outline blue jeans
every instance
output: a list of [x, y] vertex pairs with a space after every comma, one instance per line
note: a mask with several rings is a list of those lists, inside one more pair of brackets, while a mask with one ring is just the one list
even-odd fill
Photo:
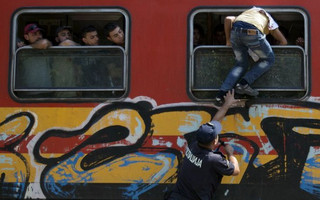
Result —
[[[273, 51], [269, 43], [266, 39], [266, 35], [262, 34], [257, 28], [250, 24], [242, 22], [236, 22], [233, 26], [230, 39], [235, 56], [236, 61], [235, 65], [232, 69], [227, 76], [220, 89], [220, 90], [224, 91], [228, 91], [232, 89], [241, 77], [248, 82], [249, 86], [264, 73], [269, 70], [272, 65], [273, 65], [275, 60]], [[250, 49], [260, 58], [248, 72], [247, 72], [249, 55], [248, 54], [248, 49]], [[249, 29], [256, 29], [256, 34], [249, 34], [244, 30]]]

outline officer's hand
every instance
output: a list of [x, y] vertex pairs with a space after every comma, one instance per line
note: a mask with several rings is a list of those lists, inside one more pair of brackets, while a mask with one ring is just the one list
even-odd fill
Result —
[[226, 143], [225, 144], [224, 148], [226, 152], [226, 153], [228, 156], [233, 155], [234, 150], [231, 145], [230, 145]]

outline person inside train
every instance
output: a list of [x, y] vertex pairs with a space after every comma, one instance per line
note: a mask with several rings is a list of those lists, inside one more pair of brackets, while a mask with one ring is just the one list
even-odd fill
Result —
[[37, 24], [31, 23], [33, 24], [27, 24], [24, 28], [24, 34], [25, 44], [37, 49], [46, 49], [52, 46], [52, 43], [47, 39], [43, 38], [44, 29], [40, 28]]
[[202, 26], [200, 24], [196, 23], [195, 23], [193, 27], [193, 46], [194, 48], [200, 45], [203, 45], [204, 43], [204, 30]]
[[119, 25], [113, 22], [106, 24], [104, 28], [104, 31], [107, 39], [112, 42], [113, 45], [118, 45], [124, 47], [125, 43], [125, 39], [124, 32]]
[[[106, 62], [107, 58], [103, 58], [87, 57], [89, 58], [85, 58], [81, 59], [81, 63], [83, 74], [83, 84], [87, 87], [109, 88], [113, 86], [113, 82], [111, 80], [111, 74], [110, 70], [114, 64], [113, 62]], [[82, 41], [85, 46], [95, 46], [99, 45], [99, 38], [97, 29], [93, 26], [89, 25], [82, 30]], [[99, 97], [99, 95], [96, 96]]]
[[224, 30], [224, 25], [222, 24], [217, 25], [214, 29], [213, 38], [213, 44], [216, 45], [225, 45], [226, 41], [225, 31]]
[[[27, 89], [42, 88], [48, 88], [52, 87], [52, 82], [50, 64], [50, 60], [47, 58], [42, 56], [30, 57], [25, 57], [22, 61], [21, 59], [21, 64], [17, 66], [17, 70], [19, 71], [19, 75], [16, 83], [18, 87], [22, 87]], [[53, 45], [48, 39], [43, 38], [44, 33], [45, 31], [36, 24], [32, 23], [28, 24], [24, 27], [24, 32], [25, 46], [29, 46], [36, 49], [47, 49]], [[20, 92], [23, 96], [44, 97], [52, 95], [50, 92], [32, 91], [28, 91], [24, 92]]]
[[73, 41], [73, 36], [72, 27], [70, 26], [61, 26], [56, 29], [55, 40], [55, 41], [58, 46], [75, 46], [79, 45], [79, 44]]
[[92, 25], [91, 25], [84, 27], [81, 32], [81, 40], [83, 44], [83, 45], [88, 46], [95, 46], [99, 45], [99, 38], [97, 29]]
[[[51, 74], [52, 76], [53, 86], [57, 88], [66, 88], [64, 87], [72, 88], [80, 85], [81, 78], [82, 74], [81, 68], [75, 63], [73, 57], [58, 57], [52, 59]], [[79, 44], [73, 41], [72, 26], [61, 26], [56, 29], [55, 41], [58, 46], [79, 46]], [[58, 91], [54, 93], [55, 98], [56, 97], [62, 98], [79, 96], [80, 94], [79, 92], [71, 91]]]

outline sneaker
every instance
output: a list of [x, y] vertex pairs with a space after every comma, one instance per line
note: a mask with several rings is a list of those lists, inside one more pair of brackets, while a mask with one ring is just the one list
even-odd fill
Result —
[[222, 106], [224, 102], [224, 98], [222, 96], [222, 98], [218, 96], [215, 98], [215, 105], [220, 107], [221, 106]]
[[245, 94], [251, 96], [256, 96], [260, 93], [258, 91], [252, 88], [247, 84], [246, 85], [242, 85], [238, 83], [235, 88], [235, 92], [239, 94]]
[[222, 90], [219, 90], [219, 91], [216, 97], [215, 98], [215, 105], [220, 107], [221, 106], [223, 105], [224, 101], [224, 96], [225, 96], [227, 92]]

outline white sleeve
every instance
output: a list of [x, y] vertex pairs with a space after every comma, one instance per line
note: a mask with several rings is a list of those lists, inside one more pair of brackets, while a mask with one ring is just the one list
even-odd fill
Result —
[[252, 7], [259, 10], [263, 10], [266, 15], [267, 16], [269, 20], [268, 27], [269, 30], [274, 30], [278, 28], [279, 28], [279, 26], [276, 22], [271, 16], [270, 14], [263, 9], [259, 7]]
[[268, 12], [261, 8], [257, 8], [260, 10], [264, 10], [263, 11], [267, 16], [269, 20], [268, 27], [269, 30], [273, 30], [279, 28], [279, 25], [277, 23], [271, 16]]
[[270, 14], [266, 12], [267, 17], [269, 18], [268, 29], [270, 30], [274, 30], [278, 28], [279, 26], [275, 21], [270, 15]]

